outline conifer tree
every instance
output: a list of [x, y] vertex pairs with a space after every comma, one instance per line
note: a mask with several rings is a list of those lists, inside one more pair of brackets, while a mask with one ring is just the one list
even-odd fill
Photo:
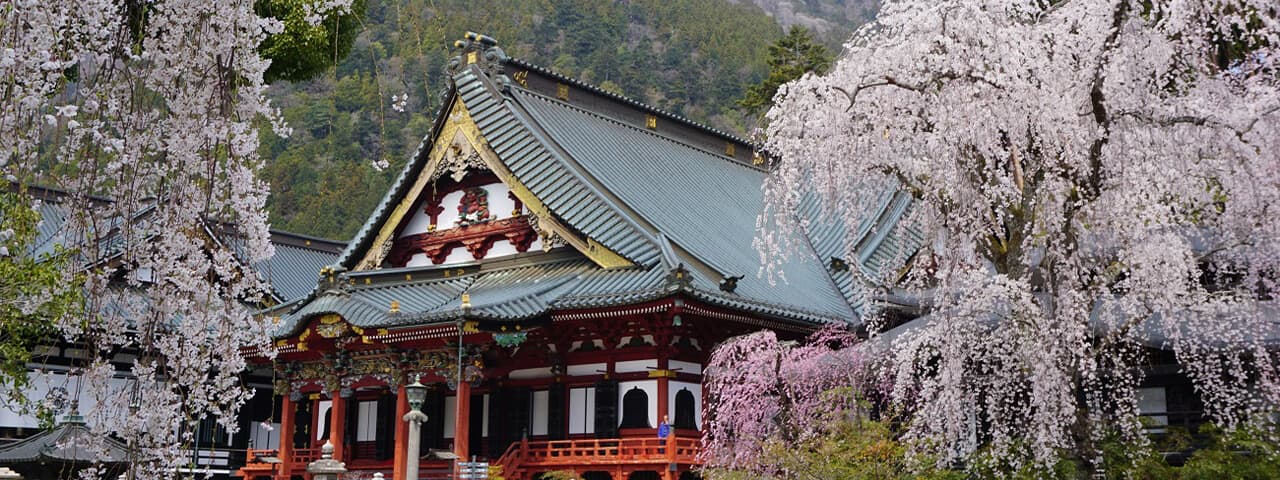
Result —
[[792, 26], [785, 36], [769, 47], [769, 56], [767, 62], [770, 68], [769, 76], [759, 84], [749, 87], [738, 104], [752, 114], [763, 111], [774, 104], [774, 97], [781, 85], [800, 78], [807, 73], [823, 74], [830, 67], [832, 56], [823, 45], [816, 43], [810, 32], [802, 26]]

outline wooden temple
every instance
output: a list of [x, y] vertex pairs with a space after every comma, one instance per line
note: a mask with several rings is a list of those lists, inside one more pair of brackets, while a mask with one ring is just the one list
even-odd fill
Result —
[[[421, 434], [420, 478], [453, 478], [456, 460], [488, 462], [508, 480], [532, 479], [551, 471], [571, 471], [587, 479], [696, 478], [704, 402], [703, 375], [710, 349], [727, 338], [765, 328], [796, 338], [825, 323], [851, 321], [863, 305], [850, 287], [858, 273], [919, 243], [870, 224], [858, 239], [847, 239], [841, 225], [823, 221], [815, 205], [809, 231], [779, 277], [760, 276], [761, 256], [752, 244], [763, 199], [761, 187], [772, 161], [746, 141], [508, 56], [488, 36], [469, 34], [449, 64], [450, 83], [433, 127], [369, 220], [308, 293], [263, 313], [277, 323], [277, 357], [246, 351], [274, 388], [247, 408], [255, 440], [238, 475], [247, 478], [306, 478], [305, 468], [327, 441], [350, 471], [404, 480], [408, 437], [406, 384], [416, 379], [430, 387]], [[886, 196], [879, 222], [890, 225], [908, 208], [903, 198]], [[851, 240], [860, 258], [838, 258]], [[664, 422], [671, 434], [659, 437]]]

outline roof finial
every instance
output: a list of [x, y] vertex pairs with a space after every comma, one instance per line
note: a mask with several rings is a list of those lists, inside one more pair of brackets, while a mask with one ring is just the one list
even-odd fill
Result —
[[465, 40], [454, 41], [454, 47], [462, 50], [459, 56], [452, 58], [448, 65], [448, 72], [450, 76], [458, 74], [461, 70], [470, 65], [477, 65], [487, 76], [505, 86], [506, 78], [501, 65], [508, 57], [497, 45], [497, 40], [490, 36], [468, 31], [465, 35]]

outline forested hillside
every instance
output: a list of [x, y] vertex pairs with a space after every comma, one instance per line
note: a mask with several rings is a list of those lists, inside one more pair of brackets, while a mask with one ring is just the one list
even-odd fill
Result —
[[[382, 196], [390, 182], [429, 129], [444, 84], [442, 75], [452, 42], [469, 30], [494, 36], [507, 53], [729, 131], [744, 132], [752, 122], [734, 104], [746, 87], [765, 78], [767, 47], [785, 32], [777, 20], [752, 3], [723, 0], [486, 0], [403, 0], [392, 2], [370, 1], [351, 52], [337, 67], [308, 82], [275, 82], [270, 95], [293, 129], [293, 135], [284, 139], [264, 133], [263, 146], [272, 193], [269, 206], [273, 228], [339, 239], [350, 238]], [[839, 16], [843, 31], [825, 32], [822, 38], [835, 44], [859, 22]], [[373, 166], [383, 161], [388, 166], [381, 171]]]

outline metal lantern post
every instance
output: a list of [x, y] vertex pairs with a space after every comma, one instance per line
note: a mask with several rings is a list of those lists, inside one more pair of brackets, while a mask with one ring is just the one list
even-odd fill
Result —
[[411, 480], [417, 480], [420, 460], [420, 425], [429, 418], [421, 411], [426, 395], [427, 387], [419, 382], [420, 378], [415, 377], [414, 383], [405, 386], [406, 396], [411, 409], [402, 419], [410, 424], [409, 436], [407, 444], [406, 479]]
[[[464, 400], [462, 395], [463, 391], [462, 385], [464, 381], [464, 332], [466, 324], [466, 319], [472, 308], [469, 293], [462, 293], [460, 300], [460, 309], [461, 313], [457, 319], [458, 341], [457, 375], [455, 387], [455, 391], [457, 395], [456, 405], [461, 409]], [[461, 473], [460, 463], [468, 460], [458, 455], [454, 462], [454, 473]], [[459, 435], [455, 434], [455, 452], [459, 451], [457, 445], [461, 440]], [[458, 428], [461, 428], [461, 421], [457, 421]], [[461, 414], [460, 410], [457, 413]]]

